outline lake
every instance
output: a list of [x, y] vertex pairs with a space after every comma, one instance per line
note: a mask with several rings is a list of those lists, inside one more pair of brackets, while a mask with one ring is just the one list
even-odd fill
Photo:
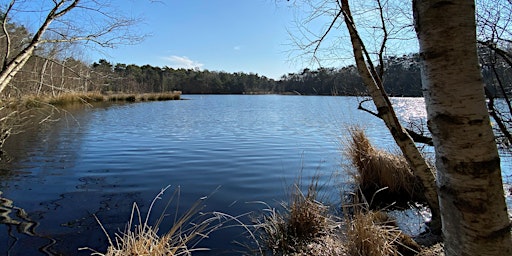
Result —
[[[343, 155], [348, 126], [358, 125], [365, 128], [370, 140], [380, 148], [396, 150], [392, 139], [382, 121], [356, 108], [360, 98], [341, 97], [263, 95], [182, 95], [188, 100], [126, 104], [69, 110], [57, 121], [35, 130], [12, 137], [6, 148], [10, 162], [0, 164], [0, 189], [2, 193], [0, 212], [0, 255], [89, 255], [91, 251], [77, 251], [82, 246], [104, 251], [109, 242], [94, 217], [95, 214], [109, 233], [124, 229], [131, 212], [133, 202], [137, 203], [144, 215], [156, 194], [164, 187], [171, 186], [153, 209], [152, 221], [162, 212], [166, 202], [176, 188], [180, 188], [178, 212], [183, 212], [199, 198], [207, 196], [205, 212], [218, 211], [233, 215], [262, 211], [266, 206], [258, 202], [264, 202], [274, 207], [287, 198], [287, 188], [300, 176], [306, 184], [315, 175], [320, 175], [325, 200], [333, 202], [339, 201], [339, 190], [351, 180], [345, 173], [348, 164]], [[241, 238], [240, 230], [227, 228], [212, 235], [200, 245], [213, 249], [207, 255], [224, 255], [238, 246], [230, 242]], [[425, 114], [422, 98], [393, 98], [400, 119], [406, 122], [424, 120]], [[504, 178], [509, 184], [511, 178], [510, 157], [506, 156], [502, 160]], [[161, 229], [165, 230], [172, 222], [172, 216], [162, 222]], [[173, 215], [174, 208], [168, 211]]]

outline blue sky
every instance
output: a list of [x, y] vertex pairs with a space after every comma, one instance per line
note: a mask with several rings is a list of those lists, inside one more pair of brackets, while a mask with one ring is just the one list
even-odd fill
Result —
[[114, 63], [119, 63], [143, 65], [148, 64], [161, 67], [166, 66], [177, 68], [197, 68], [219, 71], [235, 72], [242, 71], [247, 73], [251, 72], [277, 79], [282, 75], [291, 72], [296, 72], [304, 67], [293, 65], [293, 57], [289, 57], [290, 43], [290, 37], [287, 31], [293, 24], [294, 11], [285, 0], [179, 0], [157, 1], [152, 2], [148, 0], [117, 0], [112, 3], [121, 7], [121, 12], [136, 17], [142, 17], [143, 21], [134, 28], [144, 34], [149, 34], [144, 41], [135, 45], [124, 45], [112, 50], [107, 50], [105, 55], [98, 53], [89, 54], [93, 62], [100, 58], [105, 58]]
[[[140, 18], [142, 20], [130, 28], [132, 34], [147, 35], [143, 41], [134, 45], [119, 45], [113, 49], [102, 49], [98, 52], [88, 47], [81, 58], [91, 63], [104, 58], [114, 64], [118, 63], [178, 68], [196, 68], [217, 71], [255, 73], [276, 79], [287, 73], [296, 73], [305, 68], [315, 69], [319, 65], [338, 68], [353, 63], [351, 44], [345, 26], [341, 23], [337, 24], [324, 41], [317, 54], [321, 59], [321, 63], [313, 62], [312, 53], [298, 48], [295, 40], [304, 45], [316, 40], [329, 25], [334, 14], [332, 6], [321, 0], [306, 1], [266, 0], [84, 0], [80, 3], [88, 7], [110, 3], [109, 7], [101, 6], [100, 11], [126, 17]], [[391, 0], [385, 8], [386, 12], [396, 24], [387, 28], [394, 40], [388, 42], [387, 54], [401, 54], [414, 52], [418, 43], [410, 39], [415, 38], [410, 19], [410, 7]], [[360, 35], [364, 38], [369, 51], [373, 52], [380, 47], [381, 30], [377, 29], [379, 19], [373, 1], [354, 1], [353, 8]], [[13, 19], [35, 31], [44, 19], [53, 2], [49, 0], [19, 0]], [[80, 15], [84, 9], [77, 8], [75, 14], [69, 13], [62, 24], [71, 24], [87, 31], [89, 27], [95, 30], [102, 24], [100, 15]], [[1, 6], [6, 6], [9, 0], [0, 0]], [[55, 22], [57, 29], [60, 23]]]

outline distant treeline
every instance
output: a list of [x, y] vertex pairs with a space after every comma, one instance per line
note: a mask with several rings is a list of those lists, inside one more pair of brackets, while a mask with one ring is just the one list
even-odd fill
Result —
[[[215, 71], [191, 69], [175, 69], [167, 67], [161, 68], [148, 65], [143, 66], [119, 64], [114, 65], [105, 60], [101, 60], [91, 66], [94, 72], [103, 74], [102, 90], [117, 92], [125, 92], [140, 91], [149, 92], [172, 91], [178, 90], [186, 94], [262, 94], [267, 93], [313, 95], [364, 95], [366, 90], [355, 66], [349, 66], [338, 69], [334, 68], [320, 68], [316, 70], [305, 69], [301, 72], [284, 75], [278, 81], [253, 73], [245, 73], [241, 72], [231, 73], [220, 71]], [[420, 73], [417, 56], [413, 55], [398, 57], [391, 57], [386, 60], [386, 74], [384, 82], [387, 90], [391, 95], [412, 96], [421, 96], [421, 86]]]
[[[44, 95], [55, 96], [63, 92], [87, 92], [154, 93], [174, 91], [181, 91], [185, 94], [263, 94], [267, 93], [313, 95], [365, 95], [367, 91], [354, 65], [338, 68], [320, 68], [315, 70], [305, 69], [299, 72], [286, 74], [277, 80], [253, 73], [216, 71], [163, 67], [117, 63], [113, 64], [104, 59], [90, 64], [73, 57], [73, 45], [53, 44], [45, 44], [39, 47], [23, 68], [14, 78], [7, 89], [3, 91], [3, 96]], [[418, 53], [400, 56], [388, 56], [383, 60], [384, 70], [383, 82], [386, 90], [391, 96], [422, 96], [419, 58]], [[503, 60], [490, 52], [487, 47], [481, 47], [480, 52], [482, 73], [487, 87], [488, 95], [500, 96], [511, 91], [511, 66]], [[22, 50], [25, 43], [30, 40], [31, 34], [26, 28], [15, 23], [7, 23], [6, 27], [10, 36], [12, 55]], [[0, 49], [6, 49], [5, 40], [0, 40]], [[505, 87], [495, 87], [500, 81]], [[0, 30], [0, 37], [6, 35]]]
[[[149, 65], [140, 66], [132, 64], [128, 65], [119, 63], [113, 64], [103, 59], [90, 65], [71, 58], [60, 61], [52, 60], [39, 56], [34, 56], [25, 68], [13, 81], [10, 90], [6, 90], [8, 94], [20, 93], [55, 94], [72, 91], [84, 92], [97, 91], [115, 93], [150, 93], [176, 91], [181, 91], [185, 94], [264, 94], [268, 93], [283, 94], [322, 95], [366, 95], [366, 89], [362, 82], [356, 67], [352, 65], [340, 68], [320, 68], [315, 70], [305, 69], [299, 72], [283, 75], [279, 81], [253, 73], [215, 71], [192, 69], [176, 69], [168, 67], [161, 68]], [[417, 54], [411, 54], [398, 57], [392, 56], [385, 59], [383, 80], [386, 91], [392, 96], [422, 96], [419, 58]], [[500, 81], [505, 84], [507, 93], [511, 90], [511, 76], [509, 66], [493, 63], [493, 70], [486, 64], [482, 63], [482, 72], [488, 88], [494, 95], [501, 96], [503, 91], [494, 89], [493, 85], [496, 81], [495, 71], [500, 77]]]
[[[352, 65], [341, 68], [320, 68], [315, 70], [305, 69], [300, 72], [284, 75], [278, 81], [253, 73], [229, 73], [221, 71], [215, 71], [191, 69], [175, 69], [167, 67], [161, 68], [148, 65], [143, 66], [119, 64], [113, 65], [105, 60], [101, 60], [91, 66], [94, 72], [103, 74], [102, 90], [117, 92], [125, 92], [142, 91], [146, 92], [181, 91], [185, 94], [260, 94], [267, 93], [313, 95], [366, 95], [366, 89], [362, 82], [356, 67]], [[386, 91], [392, 96], [402, 96], [417, 97], [422, 96], [421, 84], [420, 61], [418, 54], [387, 57], [384, 61], [384, 72], [383, 81]], [[498, 96], [503, 93], [493, 88], [496, 81], [495, 71], [510, 92], [512, 81], [509, 66], [494, 60], [492, 70], [484, 52], [482, 48], [481, 58], [482, 62], [482, 73], [489, 91]]]

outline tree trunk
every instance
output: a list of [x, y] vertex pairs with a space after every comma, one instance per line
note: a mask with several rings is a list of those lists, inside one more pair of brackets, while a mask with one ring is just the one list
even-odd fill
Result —
[[347, 0], [341, 0], [341, 6], [344, 18], [350, 35], [357, 67], [365, 85], [369, 92], [378, 111], [379, 117], [383, 120], [390, 131], [395, 141], [400, 148], [405, 158], [413, 171], [414, 175], [421, 181], [424, 189], [424, 194], [432, 214], [432, 218], [429, 224], [431, 231], [436, 234], [440, 233], [441, 227], [438, 198], [436, 187], [434, 172], [416, 146], [413, 140], [399, 122], [389, 99], [377, 74], [376, 70], [371, 71], [366, 63], [365, 58], [363, 54], [364, 46], [359, 36], [352, 18], [349, 5]]
[[422, 71], [423, 88], [427, 109], [429, 128], [432, 134], [436, 153], [437, 179], [444, 240], [445, 255], [512, 255], [512, 244], [510, 230], [510, 223], [505, 202], [500, 167], [500, 161], [487, 109], [485, 105], [484, 88], [478, 64], [476, 42], [475, 5], [473, 1], [463, 0], [413, 0], [415, 25], [420, 45], [420, 52], [423, 63]]
[[[54, 1], [54, 6], [49, 12], [47, 16], [41, 26], [40, 26], [30, 42], [23, 50], [14, 57], [14, 59], [8, 62], [4, 62], [2, 69], [0, 72], [0, 93], [5, 89], [15, 75], [21, 70], [28, 60], [33, 54], [35, 50], [39, 45], [41, 41], [43, 35], [47, 30], [52, 22], [59, 17], [65, 14], [71, 10], [76, 7], [80, 0], [75, 0], [71, 2], [68, 6], [63, 9], [59, 11], [62, 6], [67, 3], [67, 1], [62, 0], [58, 1]], [[4, 23], [7, 21], [7, 15], [10, 14], [5, 12]], [[8, 50], [4, 59], [8, 59]], [[6, 33], [8, 39], [8, 33], [4, 28], [4, 33]], [[15, 3], [12, 1], [10, 7]]]

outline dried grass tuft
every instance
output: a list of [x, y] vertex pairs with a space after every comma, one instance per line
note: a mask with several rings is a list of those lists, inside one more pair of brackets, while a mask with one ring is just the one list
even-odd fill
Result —
[[217, 213], [212, 213], [206, 214], [200, 212], [203, 207], [203, 202], [207, 197], [202, 198], [194, 203], [184, 214], [178, 217], [178, 206], [179, 202], [176, 203], [176, 212], [174, 218], [174, 223], [170, 229], [161, 235], [159, 235], [160, 225], [165, 217], [169, 215], [166, 212], [171, 203], [179, 197], [179, 188], [176, 189], [166, 205], [164, 210], [154, 225], [149, 225], [149, 218], [153, 207], [156, 202], [170, 186], [168, 186], [160, 191], [151, 204], [144, 220], [141, 215], [140, 210], [136, 203], [133, 204], [131, 216], [124, 232], [116, 233], [114, 239], [110, 237], [100, 221], [96, 218], [102, 229], [108, 238], [109, 244], [107, 252], [103, 253], [98, 252], [88, 247], [79, 249], [92, 251], [92, 255], [106, 256], [137, 255], [191, 255], [192, 252], [207, 249], [197, 247], [200, 241], [208, 237], [214, 231], [218, 229], [224, 224], [226, 219], [233, 218], [228, 215]]
[[[307, 192], [303, 193], [298, 182], [292, 186], [292, 191], [289, 203], [282, 203], [283, 212], [278, 211], [274, 208], [267, 205], [264, 216], [256, 220], [256, 226], [260, 232], [261, 250], [276, 255], [305, 255], [310, 253], [311, 248], [319, 248], [318, 244], [326, 237], [333, 234], [335, 229], [339, 228], [339, 223], [335, 220], [336, 218], [329, 213], [329, 207], [323, 204], [317, 200], [318, 194], [318, 177], [315, 177], [308, 187]], [[324, 252], [330, 249], [324, 248]], [[332, 249], [336, 252], [340, 249]], [[310, 252], [305, 254], [303, 252]]]
[[397, 247], [396, 248], [395, 243], [399, 238], [401, 233], [399, 229], [392, 225], [387, 225], [387, 223], [380, 223], [380, 220], [382, 212], [373, 212], [372, 211], [365, 213], [361, 212], [357, 212], [349, 222], [346, 232], [346, 241], [349, 255], [359, 256], [360, 255], [370, 256], [399, 255]]
[[372, 198], [375, 200], [369, 200], [371, 205], [376, 202], [379, 204], [389, 204], [395, 202], [406, 202], [412, 200], [423, 202], [423, 195], [421, 191], [421, 185], [413, 174], [407, 162], [403, 156], [399, 154], [393, 154], [373, 147], [362, 129], [356, 128], [352, 128], [350, 131], [351, 138], [348, 147], [347, 154], [356, 170], [354, 174], [355, 180], [357, 184], [366, 198]]
[[348, 255], [357, 256], [365, 255], [366, 256], [409, 256], [416, 255], [423, 249], [411, 237], [403, 233], [398, 227], [396, 220], [389, 216], [386, 212], [379, 210], [370, 210], [368, 202], [363, 200], [349, 206], [343, 207], [353, 209], [352, 213], [345, 215], [344, 222], [344, 245], [347, 249]]

